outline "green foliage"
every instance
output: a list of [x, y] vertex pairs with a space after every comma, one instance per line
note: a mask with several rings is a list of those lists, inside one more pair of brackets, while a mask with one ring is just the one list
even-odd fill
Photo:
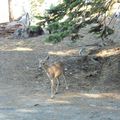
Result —
[[37, 30], [39, 26], [29, 26], [29, 29], [32, 31], [36, 31]]
[[50, 34], [48, 38], [47, 37], [46, 42], [50, 42], [55, 43], [60, 42], [62, 39], [61, 34], [57, 33], [53, 34]]
[[52, 31], [52, 33], [58, 32], [56, 31], [59, 30], [60, 26], [59, 22], [54, 22], [50, 24], [48, 24], [48, 28], [47, 29], [51, 31]]
[[[54, 7], [49, 10], [48, 9], [47, 17], [44, 19], [46, 20], [48, 25], [47, 28], [50, 32], [51, 34], [47, 39], [47, 40], [45, 41], [50, 42], [56, 43], [60, 41], [65, 37], [71, 33], [76, 31], [76, 27], [75, 29], [76, 23], [76, 19], [75, 19], [78, 13], [79, 12], [74, 11], [73, 13], [72, 10], [73, 8], [79, 5], [80, 1], [79, 0], [75, 1], [74, 0], [68, 1], [67, 0], [63, 3], [58, 5], [59, 6]], [[61, 20], [65, 18], [63, 17], [66, 16], [67, 16], [67, 20], [66, 18], [62, 23]], [[79, 27], [77, 30], [78, 32]]]
[[[87, 24], [91, 24], [93, 22], [97, 22], [98, 16], [102, 14], [106, 14], [104, 13], [108, 10], [112, 3], [112, 0], [108, 2], [107, 2], [103, 0], [93, 0], [90, 2], [86, 3], [85, 0], [63, 0], [63, 3], [58, 5], [54, 7], [53, 6], [49, 9], [47, 11], [46, 15], [43, 17], [38, 18], [41, 19], [45, 19], [40, 23], [43, 24], [47, 24], [47, 29], [49, 30], [51, 34], [49, 36], [46, 41], [49, 42], [55, 43], [59, 42], [65, 37], [72, 33], [76, 33], [80, 30], [79, 29], [83, 27]], [[66, 16], [66, 20], [65, 18]], [[89, 19], [86, 19], [87, 18]]]

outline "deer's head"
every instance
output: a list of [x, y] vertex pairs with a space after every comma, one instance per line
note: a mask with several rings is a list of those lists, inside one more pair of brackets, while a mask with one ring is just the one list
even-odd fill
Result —
[[39, 59], [39, 69], [42, 69], [46, 64], [47, 66], [47, 61], [49, 60], [49, 56], [45, 57], [45, 59], [40, 59], [39, 57], [38, 61]]

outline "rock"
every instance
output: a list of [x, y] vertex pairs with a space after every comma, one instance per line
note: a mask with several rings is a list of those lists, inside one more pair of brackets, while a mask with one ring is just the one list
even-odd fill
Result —
[[23, 24], [16, 21], [14, 21], [12, 22], [7, 24], [6, 28], [5, 29], [6, 32], [14, 33], [18, 28], [22, 28], [23, 30], [24, 26]]

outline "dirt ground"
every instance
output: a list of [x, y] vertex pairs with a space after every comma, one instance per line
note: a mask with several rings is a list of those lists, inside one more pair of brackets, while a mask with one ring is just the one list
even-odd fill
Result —
[[[120, 45], [119, 40], [111, 43], [109, 42], [104, 46], [100, 46], [101, 40], [97, 39], [92, 36], [85, 36], [86, 33], [83, 32], [84, 36], [75, 42], [69, 40], [71, 38], [67, 38], [60, 43], [54, 45], [45, 43], [44, 42], [45, 35], [38, 37], [21, 40], [17, 39], [0, 38], [0, 102], [0, 120], [120, 120]], [[63, 61], [66, 69], [65, 74], [67, 81], [69, 85], [69, 89], [65, 91], [65, 85], [61, 78], [59, 93], [55, 97], [54, 99], [50, 99], [50, 82], [48, 78], [44, 72], [38, 69], [38, 58], [44, 59], [49, 53], [50, 59], [49, 63], [61, 60], [59, 61]], [[91, 44], [91, 46], [84, 46], [88, 44]], [[81, 49], [81, 44], [85, 49]], [[78, 53], [82, 50], [82, 55]]]

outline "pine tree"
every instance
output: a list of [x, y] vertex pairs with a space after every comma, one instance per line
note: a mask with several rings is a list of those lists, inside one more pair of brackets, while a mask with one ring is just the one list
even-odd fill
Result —
[[[50, 34], [48, 38], [46, 40], [47, 42], [51, 42], [56, 43], [61, 41], [65, 37], [71, 34], [77, 34], [78, 30], [88, 24], [90, 24], [94, 22], [98, 22], [97, 20], [99, 16], [105, 14], [105, 18], [104, 19], [106, 18], [106, 13], [110, 8], [112, 5], [114, 0], [104, 1], [106, 0], [63, 0], [63, 3], [60, 4], [54, 7], [52, 7], [48, 10], [47, 11], [46, 15], [43, 17], [38, 17], [45, 20], [40, 23], [42, 26], [43, 24], [46, 25], [47, 23], [47, 29], [48, 29]], [[110, 29], [101, 28], [104, 27], [100, 23], [98, 24], [102, 26], [100, 26], [99, 31], [102, 37], [106, 32], [102, 32]], [[95, 30], [93, 28], [92, 31], [96, 32], [96, 27]], [[104, 29], [103, 31], [101, 30]]]

